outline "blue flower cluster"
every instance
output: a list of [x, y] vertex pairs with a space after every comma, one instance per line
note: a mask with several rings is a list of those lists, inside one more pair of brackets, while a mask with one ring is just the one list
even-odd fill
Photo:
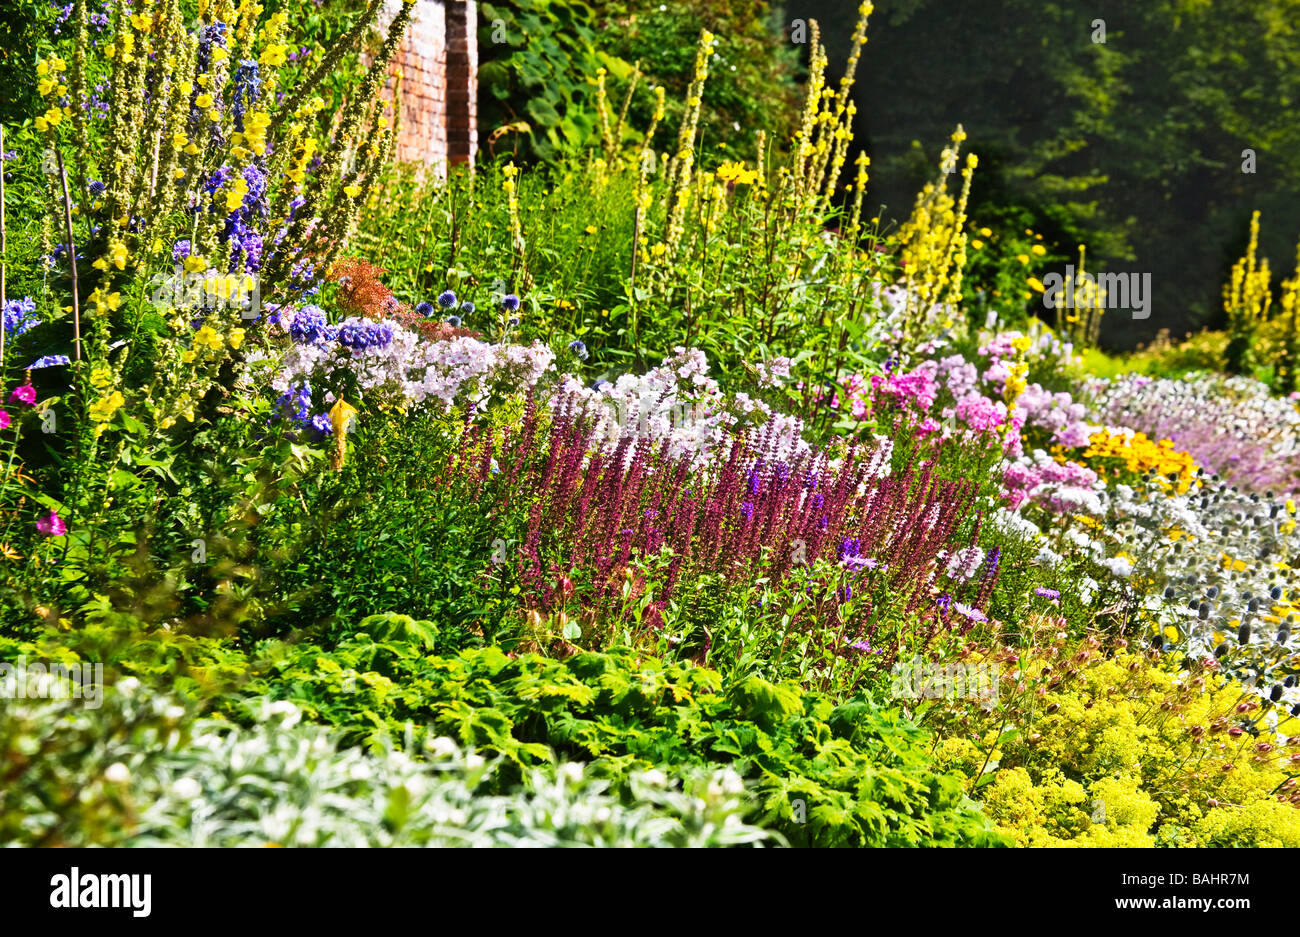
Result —
[[258, 63], [254, 60], [242, 60], [238, 66], [233, 77], [234, 90], [232, 96], [232, 104], [235, 128], [239, 133], [244, 131], [244, 116], [248, 107], [255, 102], [260, 91], [261, 81]]
[[290, 386], [289, 390], [280, 396], [275, 403], [275, 410], [269, 422], [275, 422], [281, 419], [287, 419], [300, 426], [305, 425], [310, 421], [310, 414], [312, 394], [309, 382], [305, 380], [299, 384]]
[[337, 338], [339, 343], [359, 353], [371, 349], [381, 349], [387, 347], [393, 340], [392, 326], [383, 322], [365, 323], [351, 322], [338, 327]]
[[35, 313], [35, 301], [29, 297], [20, 300], [11, 300], [4, 305], [3, 310], [2, 326], [7, 340], [11, 340], [23, 334], [41, 322]]
[[315, 305], [307, 305], [294, 314], [293, 321], [289, 328], [289, 332], [294, 341], [303, 344], [313, 344], [322, 340], [334, 340], [338, 331], [329, 325], [326, 312], [320, 307]]
[[32, 370], [55, 366], [66, 365], [70, 363], [70, 358], [66, 355], [51, 355], [39, 358], [28, 366], [25, 370]]
[[316, 442], [332, 434], [333, 430], [331, 418], [327, 412], [322, 412], [313, 416], [307, 426], [308, 431], [314, 436]]

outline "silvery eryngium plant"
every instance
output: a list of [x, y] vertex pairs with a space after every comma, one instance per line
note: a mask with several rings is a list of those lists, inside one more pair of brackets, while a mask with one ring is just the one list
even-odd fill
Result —
[[[244, 348], [262, 342], [262, 301], [289, 303], [313, 292], [351, 233], [359, 206], [387, 160], [392, 142], [391, 106], [379, 99], [389, 63], [411, 17], [411, 0], [394, 17], [364, 76], [337, 111], [324, 105], [322, 84], [359, 45], [378, 16], [383, 0], [372, 0], [348, 31], [309, 67], [293, 60], [286, 12], [267, 13], [253, 0], [152, 0], [115, 4], [109, 31], [90, 41], [86, 0], [74, 0], [72, 39], [35, 63], [42, 111], [34, 120], [47, 173], [51, 231], [57, 232], [42, 309], [67, 322], [72, 391], [56, 403], [72, 411], [66, 436], [70, 474], [38, 500], [64, 517], [73, 530], [93, 531], [116, 487], [134, 487], [152, 460], [216, 412], [216, 400], [227, 393]], [[106, 114], [88, 106], [87, 90], [94, 84], [108, 87]]]

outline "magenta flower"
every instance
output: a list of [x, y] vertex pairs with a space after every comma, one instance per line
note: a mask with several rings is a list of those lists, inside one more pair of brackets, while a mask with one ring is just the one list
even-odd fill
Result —
[[6, 411], [0, 410], [0, 429], [6, 429], [10, 426], [11, 420], [10, 416]]
[[15, 389], [10, 396], [10, 402], [21, 402], [29, 405], [34, 404], [36, 397], [35, 387], [30, 384], [24, 384]]
[[57, 512], [51, 511], [48, 515], [37, 520], [36, 525], [37, 530], [42, 534], [49, 536], [61, 536], [67, 533], [67, 527], [62, 518], [60, 518]]

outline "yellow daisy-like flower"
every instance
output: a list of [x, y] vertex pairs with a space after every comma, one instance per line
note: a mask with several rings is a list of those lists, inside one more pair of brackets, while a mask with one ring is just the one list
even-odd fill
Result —
[[361, 187], [353, 183], [344, 187], [343, 192], [350, 198], [356, 199], [361, 193]]
[[1029, 259], [1028, 255], [1022, 253], [1018, 255], [1016, 259], [1023, 265], [1027, 265], [1029, 263]]

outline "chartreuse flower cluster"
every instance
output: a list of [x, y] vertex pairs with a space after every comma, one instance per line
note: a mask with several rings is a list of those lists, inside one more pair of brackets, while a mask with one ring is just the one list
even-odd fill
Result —
[[1243, 695], [1241, 686], [1201, 664], [1178, 675], [1144, 655], [1121, 647], [1105, 658], [1093, 642], [1071, 652], [1025, 654], [1003, 695], [1014, 694], [1008, 730], [982, 715], [974, 731], [953, 732], [936, 748], [940, 763], [964, 771], [972, 787], [978, 789], [988, 815], [1021, 846], [1300, 846], [1300, 788], [1294, 775], [1300, 759], [1300, 720], [1269, 701]]

